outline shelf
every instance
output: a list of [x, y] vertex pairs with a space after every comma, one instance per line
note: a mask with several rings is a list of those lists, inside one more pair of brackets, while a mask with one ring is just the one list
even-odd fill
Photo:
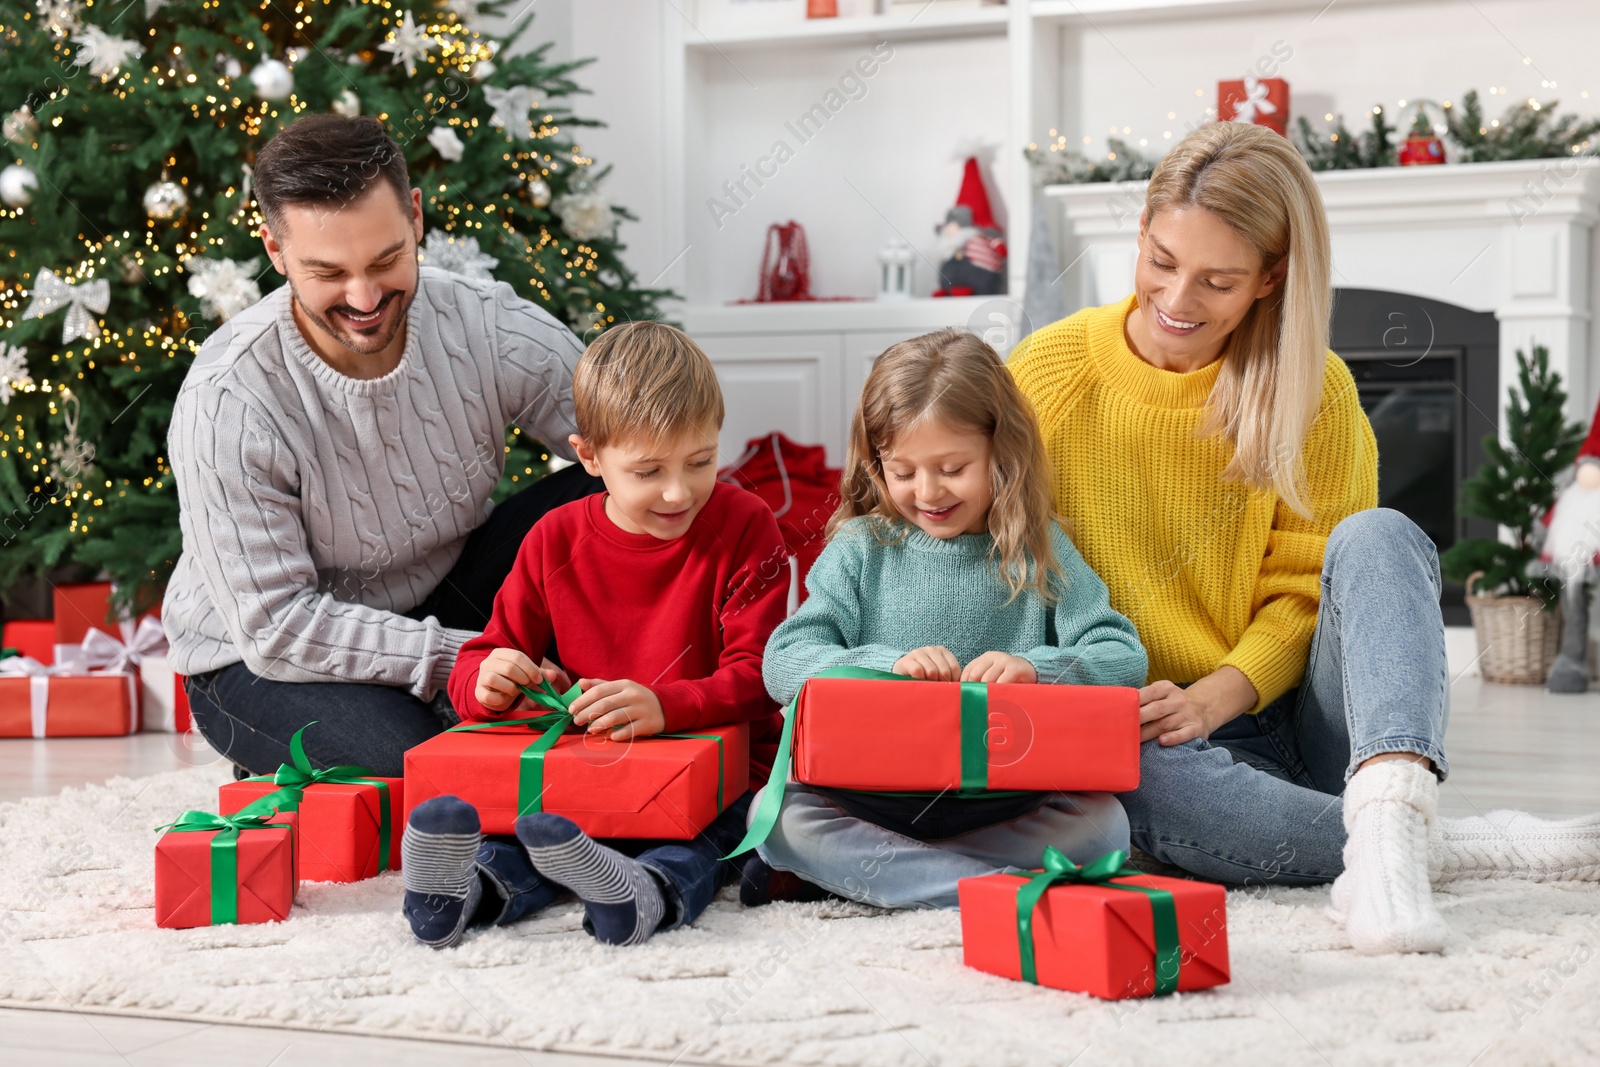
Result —
[[887, 331], [926, 332], [946, 326], [963, 326], [985, 302], [1009, 299], [1004, 296], [927, 298], [892, 301], [874, 300], [725, 305], [692, 305], [682, 308], [677, 316], [690, 336], [708, 334], [829, 333], [882, 330]]
[[904, 13], [817, 19], [766, 24], [712, 26], [705, 29], [691, 28], [684, 31], [685, 46], [690, 50], [709, 49], [774, 47], [790, 44], [823, 44], [886, 40], [899, 41], [964, 36], [992, 36], [1005, 34], [1008, 14], [1005, 5], [979, 8], [961, 8], [945, 12], [925, 8]]

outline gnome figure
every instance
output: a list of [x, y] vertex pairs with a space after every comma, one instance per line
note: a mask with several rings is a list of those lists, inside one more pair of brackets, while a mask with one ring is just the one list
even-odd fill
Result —
[[1586, 662], [1590, 595], [1600, 559], [1600, 409], [1575, 461], [1571, 482], [1562, 489], [1546, 518], [1547, 528], [1537, 561], [1529, 566], [1529, 573], [1561, 580], [1562, 639], [1558, 655], [1547, 674], [1546, 687], [1553, 692], [1584, 692], [1588, 687], [1589, 676]]
[[937, 253], [941, 262], [938, 270], [940, 286], [932, 296], [996, 295], [1005, 292], [1006, 249], [1003, 232], [994, 221], [976, 156], [968, 156], [965, 162], [963, 179], [956, 206], [948, 210], [944, 224], [937, 228]]

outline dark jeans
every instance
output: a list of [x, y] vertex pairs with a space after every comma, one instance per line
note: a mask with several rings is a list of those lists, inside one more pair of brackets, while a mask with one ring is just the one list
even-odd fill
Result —
[[[401, 777], [404, 751], [437, 734], [456, 719], [442, 690], [431, 703], [417, 699], [406, 688], [358, 682], [285, 683], [256, 676], [242, 663], [237, 663], [185, 679], [195, 726], [213, 748], [253, 774], [270, 774], [290, 759], [288, 742], [295, 731], [315, 720], [318, 725], [304, 736], [307, 756], [314, 765], [357, 764], [380, 776]], [[496, 506], [489, 519], [469, 536], [460, 559], [430, 596], [406, 615], [419, 619], [434, 616], [447, 628], [483, 631], [491, 615], [494, 598], [509, 573], [522, 542], [534, 523], [550, 510], [603, 489], [603, 482], [575, 465], [534, 482]]]
[[[661, 887], [667, 908], [658, 930], [669, 930], [692, 923], [704, 911], [718, 890], [733, 880], [743, 863], [721, 860], [742, 839], [752, 795], [747, 791], [695, 838], [686, 841], [610, 840], [604, 843], [636, 859], [651, 872]], [[485, 886], [481, 903], [470, 924], [511, 924], [549, 905], [566, 890], [540, 877], [516, 836], [485, 836], [477, 855], [478, 870]]]

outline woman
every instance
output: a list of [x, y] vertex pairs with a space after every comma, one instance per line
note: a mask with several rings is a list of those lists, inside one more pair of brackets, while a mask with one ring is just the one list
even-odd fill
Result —
[[1285, 139], [1262, 127], [1220, 122], [1191, 134], [1156, 168], [1140, 224], [1134, 295], [1118, 304], [1085, 310], [1034, 334], [1014, 353], [1009, 367], [1036, 407], [1053, 462], [1057, 503], [1086, 561], [1106, 580], [1114, 607], [1134, 621], [1150, 655], [1150, 683], [1141, 690], [1141, 787], [1123, 796], [1134, 844], [1160, 859], [1218, 881], [1316, 884], [1335, 880], [1332, 911], [1359, 952], [1439, 951], [1447, 929], [1432, 901], [1430, 878], [1493, 874], [1600, 879], [1600, 817], [1553, 824], [1508, 811], [1466, 821], [1436, 818], [1449, 694], [1435, 547], [1415, 525], [1395, 511], [1376, 509], [1377, 449], [1348, 368], [1327, 348], [1331, 263], [1327, 224], [1311, 172]]

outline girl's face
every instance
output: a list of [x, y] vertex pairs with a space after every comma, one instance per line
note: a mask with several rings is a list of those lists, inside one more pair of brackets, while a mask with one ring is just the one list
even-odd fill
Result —
[[968, 427], [952, 426], [935, 419], [926, 419], [878, 452], [891, 501], [904, 519], [937, 539], [985, 531], [993, 493], [990, 474], [991, 440], [987, 434]]
[[1128, 337], [1137, 355], [1161, 369], [1190, 372], [1206, 365], [1222, 355], [1229, 338], [1255, 301], [1273, 292], [1278, 279], [1262, 270], [1260, 258], [1249, 242], [1212, 212], [1200, 207], [1186, 207], [1141, 217], [1135, 284], [1138, 306], [1127, 322]]

